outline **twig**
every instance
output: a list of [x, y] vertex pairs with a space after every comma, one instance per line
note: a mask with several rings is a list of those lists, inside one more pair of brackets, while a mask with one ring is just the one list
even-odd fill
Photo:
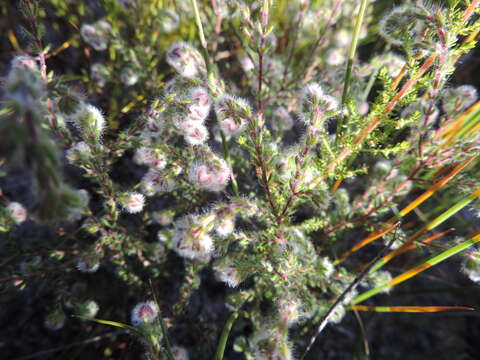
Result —
[[381, 250], [369, 264], [368, 266], [364, 268], [360, 274], [350, 284], [337, 299], [323, 317], [317, 330], [313, 337], [311, 338], [310, 342], [302, 356], [301, 355], [300, 360], [303, 360], [306, 355], [310, 350], [319, 334], [323, 331], [332, 315], [337, 308], [342, 305], [343, 302], [347, 295], [351, 293], [365, 277], [368, 273], [371, 268], [384, 256], [391, 247], [396, 239], [396, 231], [395, 234], [388, 244]]
[[108, 337], [112, 337], [126, 333], [126, 331], [122, 330], [117, 330], [90, 338], [85, 340], [76, 342], [69, 344], [46, 350], [41, 351], [14, 359], [15, 360], [24, 360], [31, 359], [48, 355], [57, 352], [74, 347], [79, 346], [85, 345], [93, 343], [98, 342]]
[[175, 360], [175, 358], [172, 353], [171, 345], [168, 337], [168, 333], [162, 314], [160, 307], [151, 279], [149, 279], [149, 283], [151, 288], [154, 300], [157, 305], [158, 309], [158, 320], [160, 323], [164, 341], [166, 353], [169, 360]]

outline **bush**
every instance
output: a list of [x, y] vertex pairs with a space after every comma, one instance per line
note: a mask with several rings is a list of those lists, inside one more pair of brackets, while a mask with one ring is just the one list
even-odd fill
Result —
[[[387, 2], [315, 0], [286, 1], [106, 0], [97, 3], [59, 0], [20, 0], [19, 8], [7, 7], [6, 13], [17, 14], [17, 29], [7, 36], [16, 53], [3, 80], [0, 131], [1, 184], [2, 282], [10, 294], [34, 293], [48, 300], [43, 323], [50, 332], [74, 326], [84, 332], [96, 323], [120, 327], [115, 336], [125, 333], [138, 337], [150, 359], [201, 359], [226, 358], [263, 359], [303, 359], [327, 324], [338, 325], [347, 312], [433, 312], [472, 309], [449, 302], [434, 306], [377, 306], [383, 302], [362, 303], [458, 253], [463, 259], [463, 271], [474, 283], [480, 280], [480, 255], [473, 245], [480, 240], [474, 217], [480, 195], [478, 159], [480, 120], [476, 88], [471, 85], [454, 86], [449, 82], [459, 61], [475, 47], [479, 26], [477, 1], [450, 0], [443, 4], [407, 1], [394, 8]], [[390, 260], [406, 252], [408, 256], [396, 260], [403, 270], [393, 276]], [[16, 178], [28, 179], [28, 192], [20, 194]], [[208, 298], [202, 298], [202, 287], [211, 289]], [[198, 317], [191, 311], [201, 307]]]

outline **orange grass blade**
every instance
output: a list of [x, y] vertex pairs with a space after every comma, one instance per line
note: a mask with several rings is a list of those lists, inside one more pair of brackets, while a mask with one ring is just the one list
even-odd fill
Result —
[[[480, 108], [480, 101], [479, 101], [473, 105], [469, 108], [463, 113], [451, 124], [441, 134], [445, 139], [445, 146], [452, 144], [456, 137], [459, 137], [463, 135], [467, 135], [468, 136], [477, 130], [479, 124], [473, 124], [473, 128], [468, 125], [463, 123], [468, 123], [471, 115], [475, 116], [475, 114]], [[465, 129], [465, 124], [467, 127]]]
[[417, 207], [433, 195], [437, 191], [447, 183], [474, 160], [479, 156], [478, 154], [473, 156], [458, 166], [448, 175], [440, 181], [436, 183], [421, 195], [407, 206], [401, 210], [397, 216], [397, 218], [402, 217], [406, 215]]
[[335, 261], [335, 265], [341, 262], [350, 255], [364, 246], [387, 234], [397, 227], [401, 223], [396, 223], [391, 226], [385, 230], [378, 232], [373, 233], [371, 234], [366, 238], [362, 240], [349, 250], [344, 253], [340, 258]]
[[365, 311], [378, 312], [398, 312], [421, 313], [428, 313], [448, 311], [471, 311], [475, 310], [475, 308], [464, 306], [372, 306], [354, 305], [347, 308], [349, 310]]
[[[450, 173], [440, 181], [436, 183], [421, 195], [404, 208], [395, 216], [386, 222], [386, 225], [390, 227], [380, 232], [376, 232], [371, 234], [366, 238], [362, 240], [349, 250], [340, 256], [340, 258], [335, 261], [335, 264], [340, 263], [356, 251], [393, 230], [398, 225], [391, 223], [403, 217], [420, 205], [429, 198], [437, 191], [446, 184], [463, 169], [479, 156], [475, 154], [473, 157], [467, 160], [458, 166]], [[426, 232], [426, 228], [420, 230], [407, 240], [411, 242]]]
[[[393, 259], [393, 258], [418, 247], [420, 246], [413, 241], [407, 241], [407, 242], [397, 249], [392, 251], [386, 255], [375, 264], [371, 269], [369, 273], [372, 273], [382, 267], [387, 263]], [[449, 228], [449, 230], [433, 235], [420, 242], [425, 244], [430, 242], [440, 237], [441, 237], [450, 232], [454, 230]]]

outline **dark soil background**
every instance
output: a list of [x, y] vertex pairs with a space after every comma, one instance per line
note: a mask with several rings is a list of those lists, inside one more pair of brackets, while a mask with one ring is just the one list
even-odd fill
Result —
[[[401, 360], [480, 360], [480, 311], [423, 314], [359, 313], [361, 321], [350, 311], [340, 325], [328, 327], [317, 340], [307, 359], [364, 359], [365, 347], [369, 349], [370, 359]], [[45, 311], [51, 304], [52, 298], [39, 275], [26, 290], [19, 292], [7, 292], [1, 288], [6, 279], [0, 279], [0, 359], [10, 360], [37, 359], [59, 359], [63, 360], [88, 359], [143, 359], [143, 347], [134, 338], [114, 328], [95, 324], [86, 324], [78, 319], [68, 317], [65, 327], [58, 331], [47, 330], [44, 326]], [[377, 296], [367, 305], [459, 305], [480, 308], [480, 288], [459, 272], [459, 259], [450, 260], [398, 287], [392, 294]], [[209, 354], [214, 354], [215, 344], [213, 340], [230, 313], [224, 305], [224, 298], [228, 291], [223, 285], [215, 281], [208, 270], [202, 273], [202, 287], [193, 294], [181, 326], [175, 326], [170, 334], [173, 342], [188, 348], [191, 359], [209, 359]], [[98, 273], [77, 276], [89, 287], [89, 294], [100, 306], [99, 318], [128, 322], [130, 310], [141, 289], [131, 289], [115, 276], [111, 268], [102, 266]], [[8, 166], [8, 177], [0, 178], [0, 187], [9, 198], [24, 204], [32, 204], [34, 199], [31, 179], [28, 172], [17, 166]], [[470, 84], [480, 88], [480, 48], [461, 59], [455, 73], [449, 81], [450, 85]], [[9, 29], [19, 33], [19, 18], [5, 17], [0, 11], [0, 76], [7, 72], [9, 63], [15, 53], [7, 36]], [[179, 259], [173, 258], [171, 262], [178, 264], [171, 271], [173, 275], [170, 280], [158, 285], [166, 312], [173, 307], [184, 272]], [[22, 240], [22, 246], [43, 241], [54, 235], [54, 229], [28, 221], [16, 228], [14, 236]], [[76, 49], [68, 49], [46, 63], [48, 68], [56, 73], [75, 73], [82, 56]], [[144, 170], [133, 164], [127, 154], [118, 168], [112, 170], [113, 181], [134, 183], [133, 179], [140, 178]], [[232, 331], [225, 358], [229, 360], [244, 359], [243, 355], [233, 351], [232, 340], [241, 335], [248, 336], [251, 331], [248, 321], [239, 318]], [[292, 339], [296, 345], [296, 354], [302, 354], [313, 332], [302, 335], [294, 329]], [[400, 261], [394, 261], [391, 270], [395, 275], [415, 264], [418, 257], [407, 256]], [[67, 177], [78, 187], [89, 186], [72, 167], [66, 167]], [[66, 40], [59, 31], [46, 31], [54, 48]], [[124, 318], [112, 318], [106, 309], [111, 309], [124, 314]], [[0, 7], [15, 7], [15, 1], [0, 0]], [[3, 240], [0, 232], [0, 264], [3, 259]], [[373, 247], [370, 254], [366, 250], [365, 259], [372, 257], [378, 248]], [[473, 213], [466, 211], [458, 216], [471, 217]], [[362, 48], [359, 55], [368, 54], [369, 48]], [[20, 36], [21, 46], [28, 47], [26, 41]], [[155, 234], [158, 228], [152, 228], [150, 233]], [[362, 335], [360, 322], [367, 336]], [[454, 220], [445, 226], [455, 226]], [[161, 207], [161, 201], [154, 206]], [[96, 7], [95, 1], [89, 1]]]

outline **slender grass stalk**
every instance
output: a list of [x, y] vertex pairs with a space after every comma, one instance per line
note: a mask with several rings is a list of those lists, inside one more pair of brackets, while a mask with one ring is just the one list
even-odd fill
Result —
[[[191, 0], [191, 3], [194, 10], [194, 14], [196, 23], [198, 30], [198, 34], [200, 42], [202, 47], [202, 51], [206, 66], [207, 72], [207, 77], [211, 74], [212, 68], [209, 55], [208, 53], [207, 44], [204, 34], [203, 27], [201, 21], [199, 12], [197, 2], [196, 0]], [[229, 151], [228, 143], [226, 139], [225, 135], [221, 129], [220, 132], [221, 136], [224, 155], [225, 159], [230, 166], [232, 165], [231, 161], [231, 157]], [[232, 188], [235, 195], [239, 197], [238, 185], [234, 176], [231, 177]]]
[[[353, 36], [348, 55], [346, 72], [345, 73], [344, 84], [341, 102], [342, 105], [346, 105], [345, 104], [348, 94], [354, 58], [360, 34], [360, 30], [362, 25], [368, 3], [369, 0], [362, 0], [356, 19]], [[337, 134], [336, 140], [338, 139], [343, 125], [343, 116], [338, 119], [336, 135]]]
[[226, 345], [228, 337], [234, 322], [238, 318], [239, 314], [238, 312], [233, 312], [228, 319], [222, 331], [222, 332], [217, 348], [215, 355], [215, 360], [222, 360], [223, 358]]

